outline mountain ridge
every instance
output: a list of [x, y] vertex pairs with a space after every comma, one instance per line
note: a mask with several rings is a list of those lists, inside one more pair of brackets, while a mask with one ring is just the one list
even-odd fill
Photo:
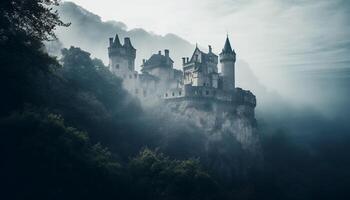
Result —
[[175, 62], [175, 67], [179, 69], [181, 66], [181, 58], [191, 54], [195, 46], [189, 42], [177, 35], [172, 33], [165, 34], [164, 36], [149, 32], [141, 28], [135, 28], [128, 30], [126, 24], [122, 22], [113, 20], [103, 21], [100, 16], [97, 15], [72, 2], [64, 2], [57, 8], [61, 18], [65, 22], [70, 22], [71, 24], [70, 28], [61, 27], [56, 30], [57, 35], [64, 47], [74, 46], [78, 46], [92, 53], [92, 56], [102, 59], [104, 63], [108, 63], [107, 51], [108, 41], [108, 37], [114, 37], [117, 33], [122, 41], [124, 37], [130, 37], [132, 43], [137, 50], [136, 67], [138, 70], [142, 62], [142, 59], [148, 59], [152, 54], [158, 52], [159, 50], [170, 49], [170, 55]]

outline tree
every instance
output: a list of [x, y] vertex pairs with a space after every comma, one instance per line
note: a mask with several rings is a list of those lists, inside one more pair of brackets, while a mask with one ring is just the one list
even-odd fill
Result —
[[212, 179], [210, 175], [201, 168], [198, 160], [193, 159], [180, 161], [181, 160], [172, 160], [160, 153], [146, 149], [141, 151], [138, 156], [130, 161], [129, 168], [132, 179], [134, 194], [135, 199], [208, 199], [220, 199], [217, 183]]
[[59, 18], [58, 12], [54, 10], [53, 6], [57, 6], [60, 0], [4, 0], [0, 2], [0, 20], [2, 36], [0, 39], [2, 42], [8, 39], [7, 37], [15, 36], [19, 34], [24, 34], [30, 38], [41, 41], [46, 40], [55, 39], [56, 37], [54, 33], [55, 26], [67, 26], [70, 24], [63, 23]]
[[22, 108], [25, 102], [31, 102], [36, 100], [33, 93], [37, 87], [45, 87], [47, 78], [41, 77], [59, 67], [57, 60], [49, 56], [43, 49], [43, 40], [55, 39], [54, 30], [56, 26], [69, 26], [60, 20], [57, 12], [53, 10], [53, 6], [58, 5], [58, 0], [3, 0], [0, 4], [0, 89], [5, 96], [0, 100], [0, 111], [1, 115], [7, 114], [14, 109]]
[[116, 198], [124, 193], [126, 180], [123, 177], [121, 165], [114, 160], [108, 150], [104, 148], [99, 144], [93, 145], [90, 141], [87, 133], [66, 125], [62, 117], [58, 115], [35, 109], [28, 109], [24, 112], [16, 112], [9, 116], [0, 119], [0, 125], [1, 139], [0, 146], [2, 161], [0, 175], [3, 182], [2, 197], [8, 195], [8, 199], [99, 199]]

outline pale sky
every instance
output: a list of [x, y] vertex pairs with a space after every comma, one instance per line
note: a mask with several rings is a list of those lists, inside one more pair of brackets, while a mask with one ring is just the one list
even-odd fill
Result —
[[[74, 0], [72, 1], [98, 15], [104, 20], [111, 20], [120, 21], [126, 24], [129, 30], [135, 28], [142, 28], [150, 32], [161, 35], [168, 33], [174, 33], [187, 40], [205, 47], [210, 43], [213, 47], [214, 52], [218, 53], [223, 46], [226, 35], [228, 32], [232, 45], [236, 51], [239, 58], [246, 61], [264, 84], [283, 93], [280, 88], [284, 88], [288, 85], [298, 90], [299, 85], [289, 80], [289, 74], [293, 74], [322, 71], [324, 69], [348, 68], [350, 63], [350, 1], [342, 0], [312, 0], [306, 1], [298, 0], [162, 0]], [[288, 91], [288, 95], [293, 96], [293, 92]]]

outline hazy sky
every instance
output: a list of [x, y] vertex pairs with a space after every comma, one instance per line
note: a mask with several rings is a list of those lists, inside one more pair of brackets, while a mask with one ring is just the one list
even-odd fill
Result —
[[[202, 46], [213, 45], [214, 52], [218, 53], [223, 46], [226, 34], [228, 31], [232, 45], [236, 50], [239, 58], [247, 62], [263, 83], [274, 89], [278, 89], [282, 93], [281, 88], [286, 88], [287, 85], [296, 90], [300, 87], [295, 81], [294, 77], [299, 75], [312, 74], [312, 76], [344, 76], [350, 78], [349, 70], [339, 74], [338, 70], [349, 69], [350, 59], [350, 1], [343, 0], [311, 0], [307, 1], [297, 0], [185, 0], [98, 0], [74, 0], [72, 1], [99, 15], [104, 20], [114, 20], [124, 22], [129, 29], [140, 28], [162, 35], [169, 33], [174, 33], [193, 43], [197, 42]], [[293, 96], [293, 91], [288, 91], [288, 96]]]

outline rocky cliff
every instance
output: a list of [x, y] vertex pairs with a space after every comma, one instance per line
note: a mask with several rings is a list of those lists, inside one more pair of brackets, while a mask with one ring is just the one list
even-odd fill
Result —
[[259, 135], [257, 129], [257, 123], [254, 114], [254, 107], [246, 105], [234, 105], [227, 103], [209, 100], [192, 99], [182, 100], [172, 100], [166, 101], [162, 112], [170, 113], [172, 121], [177, 122], [181, 121], [192, 124], [199, 128], [205, 136], [205, 141], [204, 146], [206, 157], [208, 158], [207, 163], [213, 167], [224, 176], [229, 176], [242, 175], [246, 170], [258, 165], [262, 159], [262, 155]]
[[254, 114], [254, 108], [249, 106], [243, 105], [235, 106], [231, 104], [207, 100], [183, 100], [177, 101], [175, 100], [166, 102], [166, 106], [175, 117], [184, 119], [187, 121], [192, 123], [201, 128], [214, 140], [221, 140], [224, 134], [231, 134], [244, 149], [252, 153], [258, 153], [260, 149], [259, 136], [257, 133], [257, 123]]

